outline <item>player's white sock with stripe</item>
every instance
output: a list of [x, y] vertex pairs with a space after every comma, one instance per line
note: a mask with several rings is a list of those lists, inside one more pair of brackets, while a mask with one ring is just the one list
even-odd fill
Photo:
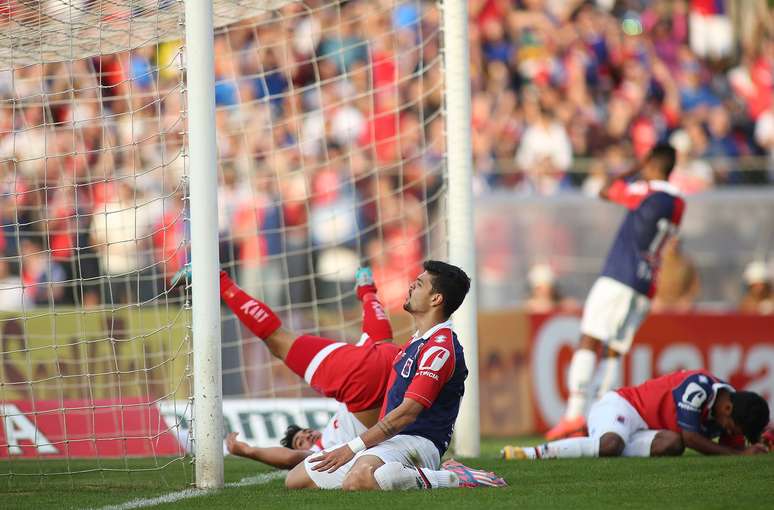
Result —
[[595, 438], [585, 437], [579, 437], [560, 440], [545, 444], [536, 448], [538, 457], [547, 459], [556, 458], [598, 457], [599, 445], [599, 440]]
[[595, 374], [593, 387], [596, 387], [596, 399], [600, 398], [609, 391], [619, 387], [621, 378], [620, 369], [620, 356], [606, 357], [601, 360]]
[[[408, 467], [398, 462], [388, 462], [374, 471], [374, 477], [379, 486], [383, 490], [404, 490], [428, 488], [451, 488], [459, 486], [459, 481], [457, 475], [451, 472], [444, 470], [435, 471], [424, 468], [418, 468]], [[421, 469], [421, 473], [417, 471]], [[426, 487], [429, 483], [430, 487]]]
[[573, 355], [569, 369], [568, 378], [569, 397], [565, 414], [565, 418], [572, 419], [583, 415], [585, 411], [588, 398], [589, 385], [592, 379], [597, 360], [597, 356], [594, 351], [586, 349], [577, 349]]
[[658, 432], [657, 430], [642, 430], [632, 434], [623, 451], [621, 456], [628, 457], [651, 457], [651, 446]]

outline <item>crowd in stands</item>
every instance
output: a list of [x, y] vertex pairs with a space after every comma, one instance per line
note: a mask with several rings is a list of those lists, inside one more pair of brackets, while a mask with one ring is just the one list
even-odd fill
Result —
[[[325, 8], [326, 2], [314, 0], [282, 7], [281, 16], [268, 15], [222, 29], [215, 38], [221, 259], [247, 290], [274, 305], [310, 302], [322, 303], [350, 290], [355, 267], [364, 260], [372, 265], [387, 305], [399, 307], [408, 283], [436, 238], [436, 210], [443, 185], [444, 140], [440, 11], [434, 1], [351, 1]], [[619, 172], [660, 140], [670, 140], [680, 154], [673, 182], [686, 193], [696, 193], [720, 184], [766, 183], [771, 176], [765, 163], [750, 172], [739, 167], [743, 156], [774, 156], [774, 35], [769, 30], [774, 19], [765, 1], [637, 0], [473, 0], [469, 3], [475, 184], [478, 192], [501, 188], [547, 196], [571, 189], [595, 192], [606, 176]], [[167, 280], [187, 259], [184, 89], [178, 42], [173, 41], [112, 55], [22, 68], [0, 74], [0, 163], [3, 177], [0, 215], [3, 223], [0, 302], [7, 308], [62, 303], [97, 305], [151, 300], [168, 293]]]
[[[739, 166], [739, 157], [765, 154], [774, 147], [774, 124], [771, 109], [774, 40], [771, 33], [772, 13], [764, 2], [700, 1], [663, 1], [573, 2], [524, 0], [522, 9], [510, 9], [511, 1], [479, 0], [473, 3], [471, 28], [473, 71], [474, 152], [477, 171], [488, 187], [515, 186], [546, 195], [577, 186], [594, 193], [607, 175], [642, 157], [658, 141], [670, 141], [681, 154], [672, 181], [686, 193], [696, 193], [720, 184], [767, 182], [770, 176], [765, 162], [758, 164], [757, 171], [745, 172]], [[573, 173], [585, 162], [589, 173]], [[745, 17], [757, 13], [757, 24]]]

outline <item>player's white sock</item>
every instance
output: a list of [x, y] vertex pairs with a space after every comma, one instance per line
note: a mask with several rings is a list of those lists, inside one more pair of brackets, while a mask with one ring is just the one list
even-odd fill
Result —
[[621, 456], [628, 457], [651, 457], [651, 445], [658, 432], [657, 430], [642, 430], [632, 434], [623, 451]]
[[431, 470], [424, 468], [417, 468], [420, 469], [430, 483], [432, 488], [454, 488], [459, 487], [459, 478], [455, 473], [445, 470]]
[[594, 373], [597, 357], [594, 351], [586, 349], [577, 349], [573, 355], [570, 366], [568, 376], [569, 397], [565, 414], [565, 418], [572, 419], [584, 414], [588, 397], [588, 389]]
[[[382, 490], [405, 490], [427, 488], [429, 482], [431, 488], [451, 488], [459, 486], [459, 481], [457, 475], [449, 471], [443, 470], [436, 471], [423, 468], [415, 468], [405, 466], [399, 462], [389, 462], [374, 470], [374, 477], [378, 484]], [[420, 474], [417, 469], [421, 469]]]
[[536, 448], [538, 457], [547, 459], [556, 458], [598, 457], [599, 446], [599, 442], [598, 438], [582, 437], [572, 438], [555, 441], [545, 444]]
[[593, 385], [596, 389], [596, 399], [600, 398], [609, 391], [619, 387], [621, 379], [620, 368], [620, 355], [613, 357], [606, 357], [601, 360], [597, 368]]

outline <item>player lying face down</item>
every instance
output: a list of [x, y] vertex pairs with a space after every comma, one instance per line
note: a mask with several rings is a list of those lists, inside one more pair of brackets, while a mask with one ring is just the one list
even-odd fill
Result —
[[622, 388], [608, 393], [590, 409], [588, 436], [571, 438], [552, 442], [536, 447], [505, 446], [501, 452], [506, 459], [523, 459], [621, 456], [637, 457], [681, 455], [686, 447], [708, 455], [722, 455], [766, 453], [768, 449], [761, 441], [761, 435], [770, 419], [768, 403], [758, 394], [747, 391], [739, 391], [704, 370], [675, 372], [649, 381], [639, 386]]

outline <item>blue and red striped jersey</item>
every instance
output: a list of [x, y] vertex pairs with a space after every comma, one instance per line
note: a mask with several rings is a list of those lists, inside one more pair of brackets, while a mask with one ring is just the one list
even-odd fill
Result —
[[406, 397], [418, 402], [425, 408], [413, 423], [400, 432], [400, 434], [420, 436], [432, 441], [438, 449], [441, 456], [445, 453], [450, 441], [464, 391], [464, 383], [468, 373], [464, 358], [462, 347], [452, 329], [450, 320], [433, 327], [421, 336], [415, 336], [403, 347], [395, 359], [381, 413], [382, 417], [400, 405]]
[[674, 187], [665, 181], [640, 181], [628, 184], [620, 179], [612, 185], [608, 193], [609, 200], [625, 206], [629, 209], [617, 233], [600, 275], [609, 277], [630, 287], [641, 294], [652, 297], [655, 292], [655, 282], [662, 248], [669, 237], [677, 233], [685, 207], [685, 201]]

